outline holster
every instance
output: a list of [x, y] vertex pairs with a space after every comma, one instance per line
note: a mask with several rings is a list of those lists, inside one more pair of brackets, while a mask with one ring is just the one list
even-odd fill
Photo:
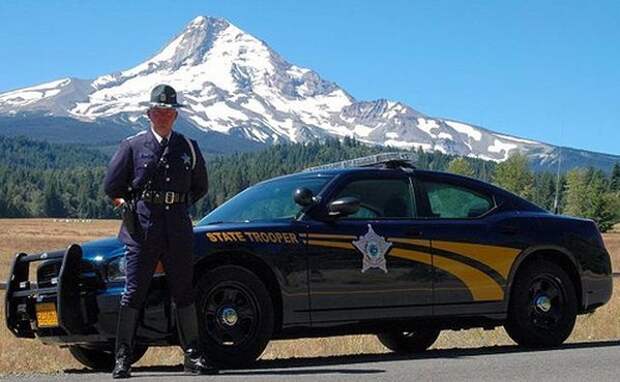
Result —
[[131, 236], [137, 233], [138, 229], [137, 224], [138, 226], [137, 211], [136, 213], [135, 199], [132, 198], [121, 205], [121, 215], [122, 221], [127, 231]]

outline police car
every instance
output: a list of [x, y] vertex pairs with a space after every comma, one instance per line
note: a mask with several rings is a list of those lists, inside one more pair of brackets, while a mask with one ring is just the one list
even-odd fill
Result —
[[[195, 225], [195, 291], [206, 355], [223, 368], [250, 364], [259, 357], [270, 340], [369, 333], [375, 334], [386, 347], [398, 353], [420, 352], [431, 346], [442, 330], [504, 326], [512, 339], [523, 347], [549, 347], [561, 344], [571, 333], [577, 315], [592, 312], [610, 299], [612, 286], [610, 258], [594, 221], [555, 215], [511, 193], [472, 178], [413, 168], [411, 154], [393, 153], [338, 163], [268, 180], [249, 187], [210, 213]], [[119, 299], [124, 287], [124, 249], [114, 236], [40, 254], [18, 253], [11, 268], [6, 297], [6, 323], [13, 335], [67, 347], [77, 360], [94, 369], [111, 368]], [[137, 332], [136, 360], [151, 346], [178, 345], [172, 304], [166, 286], [165, 270], [157, 269]], [[36, 280], [29, 280], [29, 268], [36, 266]]]

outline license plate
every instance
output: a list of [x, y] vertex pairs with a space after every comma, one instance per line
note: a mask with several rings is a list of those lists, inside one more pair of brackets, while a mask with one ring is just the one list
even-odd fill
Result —
[[56, 308], [55, 303], [40, 303], [35, 306], [36, 311], [37, 323], [38, 327], [43, 327], [41, 328], [50, 327], [58, 327], [58, 320]]

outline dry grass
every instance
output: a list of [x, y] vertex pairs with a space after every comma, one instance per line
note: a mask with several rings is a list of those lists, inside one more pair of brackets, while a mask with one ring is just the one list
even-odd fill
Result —
[[[9, 264], [16, 251], [32, 252], [66, 247], [73, 242], [79, 242], [116, 234], [120, 223], [118, 220], [93, 220], [89, 222], [68, 221], [55, 221], [51, 219], [0, 219], [0, 280], [6, 280]], [[17, 339], [10, 334], [4, 325], [0, 325], [0, 373], [28, 373], [32, 372], [51, 373], [60, 372], [65, 369], [82, 368], [66, 350], [53, 346], [42, 345], [38, 340]], [[372, 336], [348, 336], [344, 337], [278, 341], [271, 343], [263, 355], [264, 359], [320, 356], [386, 352], [385, 348]], [[576, 327], [569, 341], [574, 342], [620, 339], [620, 295], [614, 294], [612, 301], [593, 314], [579, 317]], [[433, 348], [455, 348], [505, 345], [513, 343], [502, 328], [490, 331], [478, 329], [457, 332], [453, 331], [444, 331]], [[139, 365], [176, 365], [182, 360], [179, 348], [155, 348], [149, 350]], [[614, 270], [620, 271], [620, 228], [615, 231], [604, 235], [605, 241], [613, 260]], [[4, 317], [4, 305], [0, 303], [0, 317]], [[620, 287], [620, 279], [614, 282], [614, 288]], [[4, 300], [4, 293], [0, 291], [0, 299]]]
[[17, 252], [31, 253], [68, 247], [72, 243], [87, 241], [106, 236], [117, 234], [120, 224], [120, 220], [88, 220], [82, 221], [74, 219], [0, 219], [0, 280], [6, 280], [7, 275], [11, 261]]
[[620, 272], [620, 224], [616, 225], [614, 230], [603, 235], [606, 247], [611, 256], [612, 264], [612, 269], [616, 272]]

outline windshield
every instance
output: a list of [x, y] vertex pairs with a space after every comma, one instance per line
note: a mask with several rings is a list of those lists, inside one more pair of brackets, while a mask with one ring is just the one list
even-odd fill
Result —
[[244, 190], [205, 216], [197, 225], [204, 225], [222, 222], [244, 222], [261, 220], [284, 219], [292, 219], [302, 208], [294, 202], [293, 195], [295, 188], [305, 187], [311, 190], [316, 196], [332, 177], [322, 176], [313, 177], [293, 177], [281, 179], [255, 185]]

